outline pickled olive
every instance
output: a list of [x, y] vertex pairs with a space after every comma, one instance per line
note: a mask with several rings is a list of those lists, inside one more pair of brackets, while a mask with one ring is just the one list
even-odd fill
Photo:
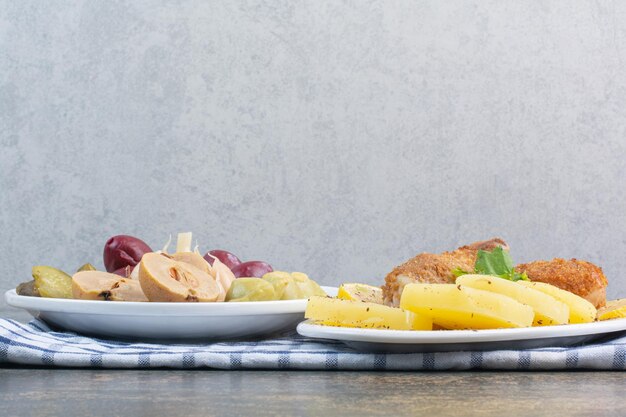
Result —
[[253, 301], [269, 301], [277, 299], [273, 285], [267, 281], [259, 278], [240, 278], [233, 282], [226, 296], [226, 301], [234, 302]]
[[84, 264], [78, 268], [76, 272], [89, 271], [94, 271], [97, 269], [90, 263], [86, 263]]
[[232, 270], [233, 268], [241, 263], [240, 259], [236, 256], [230, 252], [223, 250], [211, 250], [204, 255], [204, 259], [212, 266], [214, 262], [214, 257], [218, 259], [230, 269]]
[[16, 291], [17, 295], [25, 296], [40, 297], [40, 295], [35, 285], [35, 280], [30, 280], [32, 281], [24, 282], [22, 283], [17, 286]]
[[273, 271], [273, 268], [268, 263], [260, 261], [248, 261], [235, 266], [232, 270], [233, 274], [238, 278], [243, 277], [256, 277], [260, 278], [265, 274]]
[[106, 242], [103, 253], [103, 257], [105, 268], [107, 272], [113, 272], [127, 266], [135, 267], [140, 262], [142, 257], [146, 253], [153, 251], [146, 243], [139, 239], [128, 235], [118, 235], [112, 237]]
[[55, 268], [47, 266], [34, 266], [32, 269], [32, 275], [35, 282], [35, 286], [41, 297], [52, 298], [72, 298], [72, 280], [70, 276], [64, 272]]

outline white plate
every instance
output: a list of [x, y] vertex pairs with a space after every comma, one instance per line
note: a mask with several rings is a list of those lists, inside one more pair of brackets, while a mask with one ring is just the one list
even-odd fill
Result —
[[[95, 301], [31, 297], [17, 295], [14, 289], [5, 293], [6, 302], [11, 306], [25, 309], [32, 315], [43, 320], [54, 327], [83, 334], [103, 337], [140, 340], [181, 340], [204, 339], [226, 339], [261, 336], [290, 329], [303, 320], [307, 299], [280, 301], [212, 303], [156, 303]], [[330, 295], [336, 295], [337, 287], [321, 287]]]
[[306, 320], [297, 326], [298, 333], [306, 337], [336, 340], [358, 350], [400, 353], [419, 352], [432, 352], [480, 350], [523, 349], [570, 346], [589, 342], [596, 339], [615, 337], [626, 332], [626, 319], [615, 319], [605, 321], [583, 324], [507, 329], [479, 330], [402, 331], [396, 330], [346, 328], [318, 325]]

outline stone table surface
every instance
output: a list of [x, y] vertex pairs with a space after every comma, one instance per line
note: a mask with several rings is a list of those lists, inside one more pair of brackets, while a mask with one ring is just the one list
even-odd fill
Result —
[[50, 369], [17, 367], [0, 368], [0, 416], [131, 416], [181, 415], [186, 417], [220, 415], [278, 415], [327, 416], [373, 415], [396, 416], [407, 415], [448, 416], [622, 416], [626, 414], [626, 374], [617, 372], [565, 372], [535, 373], [489, 372], [411, 373], [329, 372], [154, 370], [147, 371]]

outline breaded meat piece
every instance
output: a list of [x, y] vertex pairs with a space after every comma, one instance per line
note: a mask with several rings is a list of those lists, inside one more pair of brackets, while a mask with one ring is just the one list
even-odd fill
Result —
[[543, 260], [517, 265], [514, 270], [521, 273], [525, 272], [531, 281], [537, 281], [547, 283], [585, 298], [597, 308], [604, 306], [606, 303], [606, 289], [608, 282], [601, 268], [589, 262], [575, 259], [567, 260], [558, 258], [548, 261]]
[[382, 287], [384, 303], [390, 306], [399, 306], [402, 290], [406, 284], [415, 282], [428, 283], [452, 283], [456, 280], [452, 271], [457, 268], [467, 271], [473, 271], [478, 250], [490, 251], [497, 247], [502, 247], [508, 250], [508, 246], [505, 241], [499, 238], [494, 238], [489, 240], [477, 242], [459, 248], [451, 252], [446, 252], [439, 254], [423, 253], [418, 255], [397, 267], [386, 276], [385, 283]]

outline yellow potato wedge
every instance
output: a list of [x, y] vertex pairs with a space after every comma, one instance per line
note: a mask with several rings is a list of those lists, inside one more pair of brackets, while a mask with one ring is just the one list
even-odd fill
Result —
[[619, 299], [617, 300], [607, 301], [605, 306], [599, 309], [597, 313], [598, 320], [606, 320], [620, 318], [626, 318], [626, 299]]
[[395, 308], [373, 303], [345, 300], [327, 297], [314, 296], [309, 299], [305, 313], [305, 318], [310, 319], [324, 325], [344, 327], [368, 328], [401, 330], [432, 330], [432, 321], [429, 317]]
[[593, 304], [581, 297], [568, 291], [559, 288], [550, 284], [539, 282], [521, 281], [517, 281], [517, 284], [540, 291], [553, 297], [559, 301], [569, 306], [569, 324], [586, 323], [595, 321], [597, 315], [597, 311]]
[[533, 324], [534, 312], [532, 308], [504, 295], [454, 284], [426, 284], [412, 283], [405, 286], [401, 297], [400, 308], [431, 317], [434, 323], [446, 329], [484, 329], [529, 327]]
[[526, 286], [520, 285], [516, 282], [501, 278], [487, 275], [464, 275], [456, 278], [456, 283], [465, 286], [473, 288], [492, 292], [510, 297], [523, 304], [530, 306], [534, 310], [535, 314], [533, 322], [533, 326], [541, 326], [567, 324], [569, 320], [569, 309], [568, 305], [545, 293]]
[[383, 297], [382, 288], [366, 284], [356, 283], [344, 283], [339, 288], [337, 298], [348, 300], [370, 302], [378, 304], [383, 304]]

